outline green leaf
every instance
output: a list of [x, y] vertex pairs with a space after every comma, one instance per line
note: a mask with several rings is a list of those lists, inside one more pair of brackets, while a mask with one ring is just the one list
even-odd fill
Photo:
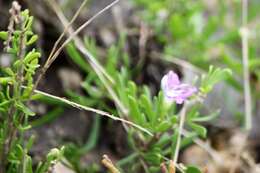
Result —
[[27, 22], [25, 28], [25, 30], [30, 30], [32, 26], [33, 20], [34, 19], [33, 16], [29, 16], [31, 17], [28, 17]]
[[18, 159], [21, 160], [22, 160], [24, 152], [22, 146], [19, 144], [17, 144], [14, 150], [15, 150], [15, 154]]
[[143, 114], [141, 114], [138, 104], [134, 97], [129, 95], [128, 97], [129, 101], [130, 113], [130, 115], [136, 123], [143, 125], [146, 121], [146, 120]]
[[125, 86], [125, 80], [123, 75], [119, 74], [117, 76], [117, 85], [115, 86], [121, 101], [125, 104], [124, 105], [128, 106], [129, 104], [127, 93], [125, 89], [124, 90]]
[[62, 149], [55, 148], [51, 149], [51, 150], [47, 155], [47, 160], [46, 158], [47, 162], [51, 162], [50, 163], [57, 160], [61, 159], [63, 157], [64, 151], [65, 148], [63, 147], [60, 148]]
[[173, 125], [177, 123], [179, 118], [178, 119], [178, 115], [173, 115], [170, 117], [170, 121]]
[[140, 100], [140, 104], [143, 108], [145, 113], [146, 113], [147, 117], [148, 118], [150, 122], [154, 122], [153, 121], [155, 117], [156, 116], [154, 111], [153, 110], [152, 104], [148, 97], [147, 96], [143, 94], [142, 96], [141, 94]]
[[15, 76], [15, 74], [12, 70], [11, 68], [6, 68], [2, 70], [8, 75], [11, 76]]
[[8, 83], [12, 83], [13, 82], [13, 78], [11, 77], [0, 77], [0, 84], [3, 84], [4, 85]]
[[31, 129], [31, 125], [20, 125], [22, 124], [18, 125], [18, 129], [21, 131], [25, 131]]
[[193, 106], [192, 106], [191, 110], [188, 112], [187, 116], [187, 120], [191, 120], [199, 116], [199, 112], [198, 111], [200, 106], [201, 105], [197, 104]]
[[145, 156], [143, 156], [146, 161], [151, 164], [159, 165], [161, 163], [162, 157], [160, 153], [161, 153], [161, 149], [158, 147], [159, 148], [155, 148], [151, 150], [150, 150], [143, 155]]
[[232, 71], [229, 69], [225, 69], [215, 68], [212, 66], [210, 66], [209, 69], [209, 71], [207, 75], [203, 75], [202, 77], [200, 90], [202, 91], [200, 92], [206, 93], [210, 92], [215, 84], [220, 81], [225, 79], [231, 76], [232, 75]]
[[0, 102], [0, 107], [3, 107], [7, 105], [13, 101], [14, 100], [7, 100], [3, 101], [1, 104]]
[[[156, 113], [157, 117], [155, 118], [159, 118], [164, 119], [165, 115], [166, 117], [166, 112], [164, 108], [164, 97], [162, 91], [160, 91], [157, 98], [156, 105]], [[156, 119], [155, 120], [156, 122]]]
[[259, 69], [260, 65], [260, 59], [259, 61], [260, 57], [252, 59], [249, 60], [249, 66], [250, 70], [252, 70]]
[[26, 150], [29, 151], [32, 147], [36, 137], [34, 136], [36, 135], [32, 135], [29, 139], [26, 145]]
[[172, 125], [171, 122], [167, 121], [164, 121], [162, 122], [155, 127], [157, 128], [155, 128], [157, 132], [164, 132], [168, 130]]
[[74, 63], [75, 63], [83, 70], [87, 73], [89, 73], [91, 70], [88, 63], [85, 60], [80, 54], [77, 50], [73, 44], [68, 44], [66, 47], [66, 49], [70, 57]]
[[174, 134], [172, 136], [172, 143], [171, 147], [172, 149], [172, 153], [174, 153], [176, 148], [178, 135], [179, 135], [179, 131], [177, 128], [175, 131], [174, 129]]
[[26, 106], [21, 102], [16, 102], [15, 104], [18, 110], [19, 109], [20, 110], [27, 115], [32, 116], [33, 116], [36, 114], [32, 111]]
[[162, 148], [169, 144], [171, 142], [172, 138], [172, 136], [167, 133], [163, 133], [163, 134], [159, 139], [153, 146], [154, 147], [158, 147]]
[[23, 60], [24, 63], [26, 64], [33, 61], [33, 60], [37, 59], [42, 55], [38, 52], [35, 52], [34, 48], [32, 51], [27, 54]]
[[191, 120], [194, 122], [207, 122], [213, 120], [218, 117], [218, 116], [220, 112], [220, 110], [218, 110], [214, 112], [207, 116], [202, 116], [196, 117]]
[[185, 169], [185, 173], [201, 173], [201, 172], [197, 167], [193, 166], [188, 166], [186, 170]]
[[27, 42], [26, 45], [28, 46], [34, 43], [38, 40], [38, 36], [37, 35], [33, 35]]
[[8, 32], [4, 31], [0, 31], [0, 39], [4, 40], [5, 42], [7, 40], [8, 36]]
[[16, 69], [19, 69], [23, 63], [23, 61], [21, 60], [17, 60], [13, 63], [13, 67]]
[[195, 133], [193, 132], [192, 131], [189, 135], [184, 137], [181, 141], [181, 146], [184, 147], [185, 147], [193, 143], [195, 141], [193, 141], [195, 137], [199, 136]]
[[207, 129], [204, 127], [200, 125], [196, 124], [192, 122], [188, 122], [189, 126], [197, 133], [198, 133], [198, 135], [204, 138], [206, 137], [207, 133]]
[[137, 88], [136, 84], [132, 81], [129, 81], [127, 87], [128, 87], [128, 91], [129, 95], [130, 95], [135, 98], [137, 93]]
[[26, 167], [26, 173], [33, 173], [32, 162], [32, 161], [31, 157], [27, 156], [26, 157], [25, 165]]

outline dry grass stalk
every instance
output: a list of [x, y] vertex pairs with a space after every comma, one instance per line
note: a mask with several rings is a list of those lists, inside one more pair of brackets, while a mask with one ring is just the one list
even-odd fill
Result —
[[104, 166], [112, 173], [120, 173], [120, 172], [114, 165], [107, 155], [103, 155], [103, 157], [102, 161], [101, 161]]

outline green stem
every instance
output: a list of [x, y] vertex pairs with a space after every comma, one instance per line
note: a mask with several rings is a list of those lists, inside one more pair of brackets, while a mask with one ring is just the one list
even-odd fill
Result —
[[185, 120], [186, 112], [186, 104], [184, 103], [183, 107], [180, 114], [180, 122], [178, 130], [178, 134], [176, 147], [173, 160], [175, 165], [177, 164], [179, 154], [181, 141], [181, 136], [183, 129]]

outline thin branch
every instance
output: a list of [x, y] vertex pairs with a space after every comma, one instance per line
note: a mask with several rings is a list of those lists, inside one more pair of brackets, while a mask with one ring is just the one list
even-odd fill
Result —
[[252, 127], [252, 106], [251, 99], [250, 78], [249, 65], [248, 60], [249, 62], [248, 51], [249, 47], [248, 42], [249, 31], [247, 27], [248, 9], [248, 0], [242, 0], [242, 27], [240, 28], [240, 32], [242, 44], [242, 48], [243, 68], [244, 87], [245, 107], [245, 127], [246, 131], [245, 136], [241, 143], [240, 147], [236, 153], [234, 161], [234, 163], [231, 168], [230, 167], [229, 173], [235, 173], [236, 170], [239, 165], [239, 161], [242, 153], [247, 143], [247, 139], [249, 135], [249, 133]]
[[84, 0], [77, 11], [76, 12], [69, 23], [65, 27], [62, 33], [55, 43], [50, 54], [48, 59], [47, 60], [52, 57], [57, 48], [58, 44], [60, 43], [62, 39], [65, 35], [69, 28], [74, 22], [79, 15], [82, 10], [88, 1], [89, 0]]
[[169, 165], [169, 173], [175, 173], [176, 172], [174, 163], [171, 159]]
[[[152, 133], [146, 129], [132, 122], [115, 116], [104, 111], [96, 109], [79, 104], [68, 100], [67, 99], [52, 95], [42, 91], [36, 90], [34, 90], [35, 93], [51, 98], [62, 102], [67, 104], [78, 109], [88, 111], [93, 112], [100, 115], [105, 116], [112, 119], [116, 121], [119, 121], [134, 127], [152, 136]], [[26, 88], [24, 85], [23, 88]]]
[[[70, 34], [69, 36], [61, 46], [60, 46], [52, 57], [51, 59], [55, 59], [66, 45], [72, 41], [72, 40], [76, 38], [76, 37], [81, 31], [98, 17], [102, 14], [108, 10], [117, 3], [119, 2], [119, 0], [115, 0], [110, 4], [105, 7], [93, 16], [87, 21], [79, 27], [76, 31], [70, 32]], [[68, 22], [63, 13], [60, 13], [61, 11], [57, 5], [53, 0], [47, 0], [53, 5], [52, 7], [54, 8], [55, 12], [58, 16], [62, 22], [64, 26], [66, 26]], [[112, 77], [110, 77], [98, 62], [97, 64], [97, 62], [93, 56], [89, 56], [91, 57], [88, 57], [96, 66], [108, 79], [111, 83], [115, 83]], [[58, 11], [59, 13], [59, 14], [57, 13]], [[64, 20], [61, 20], [62, 19]]]
[[102, 161], [101, 161], [104, 166], [112, 173], [120, 173], [120, 171], [116, 168], [112, 162], [108, 157], [107, 155], [103, 155], [103, 157]]
[[182, 133], [183, 129], [185, 120], [186, 112], [186, 103], [184, 103], [183, 107], [180, 113], [180, 121], [178, 130], [178, 134], [176, 146], [173, 160], [175, 166], [176, 165], [177, 165], [178, 158], [180, 149], [181, 139], [181, 135], [183, 132]]
[[[116, 105], [120, 110], [123, 114], [123, 115], [127, 115], [128, 114], [128, 110], [121, 102], [112, 88], [109, 84], [109, 81], [107, 81], [108, 77], [108, 75], [110, 79], [110, 83], [112, 79], [113, 81], [112, 77], [109, 76], [102, 67], [103, 66], [100, 66], [98, 62], [90, 52], [85, 48], [84, 44], [78, 36], [77, 38], [77, 35], [72, 36], [73, 34], [77, 32], [78, 31], [74, 31], [73, 28], [70, 27], [68, 30], [69, 34], [69, 38], [67, 40], [71, 38], [72, 39], [74, 39], [75, 43], [75, 45], [77, 48], [85, 57], [89, 62], [93, 69], [96, 73], [106, 88], [113, 99]], [[67, 26], [68, 22], [66, 18], [61, 10], [57, 4], [52, 0], [48, 0], [55, 12], [64, 26]], [[114, 1], [113, 3], [109, 5], [99, 12], [99, 14], [106, 9], [107, 9], [119, 1]], [[94, 20], [95, 16], [97, 17], [97, 15], [94, 16], [93, 15], [92, 20]]]
[[164, 156], [162, 156], [164, 160], [170, 163], [171, 164], [174, 164], [174, 166], [182, 173], [186, 173], [185, 172], [183, 168], [183, 165], [179, 164], [176, 163], [175, 165], [174, 163], [173, 161]]
[[252, 127], [252, 105], [251, 101], [252, 97], [251, 98], [250, 79], [249, 65], [248, 60], [249, 62], [248, 51], [249, 47], [248, 42], [249, 31], [247, 27], [248, 9], [248, 0], [242, 0], [242, 27], [240, 30], [242, 45], [242, 49], [243, 65], [243, 69], [244, 87], [245, 107], [245, 126], [246, 130], [250, 131]]
[[[50, 55], [47, 60], [44, 66], [41, 70], [39, 77], [37, 78], [33, 89], [36, 89], [40, 81], [46, 72], [47, 70], [53, 62], [58, 56], [64, 47], [73, 39], [87, 26], [94, 20], [106, 11], [111, 8], [114, 4], [118, 2], [120, 0], [117, 0], [108, 5], [97, 13], [87, 21], [79, 27], [76, 31], [72, 31], [72, 29], [68, 26], [73, 23], [80, 11], [83, 7], [85, 2], [83, 2], [73, 18], [72, 19], [69, 23], [63, 14], [64, 13], [59, 13], [63, 15], [58, 15], [59, 19], [61, 17], [66, 20], [66, 22], [62, 24], [66, 27], [65, 28], [63, 32], [67, 30], [71, 33], [70, 34], [69, 36], [65, 41], [56, 51], [52, 50]], [[111, 83], [114, 83], [114, 81], [105, 71], [102, 67], [95, 59], [93, 56], [90, 56], [89, 59], [95, 66], [97, 68], [106, 76]], [[55, 1], [47, 0], [52, 6], [53, 7], [55, 12], [58, 10], [59, 11], [60, 11], [57, 4], [56, 5]], [[57, 40], [59, 43], [63, 36], [62, 35], [64, 34], [61, 34], [60, 38]], [[59, 44], [55, 45], [53, 46], [55, 47]]]

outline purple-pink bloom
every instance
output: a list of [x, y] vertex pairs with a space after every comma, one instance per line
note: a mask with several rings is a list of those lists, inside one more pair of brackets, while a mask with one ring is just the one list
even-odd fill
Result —
[[197, 88], [188, 84], [184, 84], [180, 82], [178, 75], [172, 71], [170, 71], [165, 75], [164, 75], [161, 81], [161, 87], [163, 91], [165, 97], [167, 101], [176, 101], [177, 104], [182, 104], [187, 98], [191, 96], [196, 92], [197, 92]]

